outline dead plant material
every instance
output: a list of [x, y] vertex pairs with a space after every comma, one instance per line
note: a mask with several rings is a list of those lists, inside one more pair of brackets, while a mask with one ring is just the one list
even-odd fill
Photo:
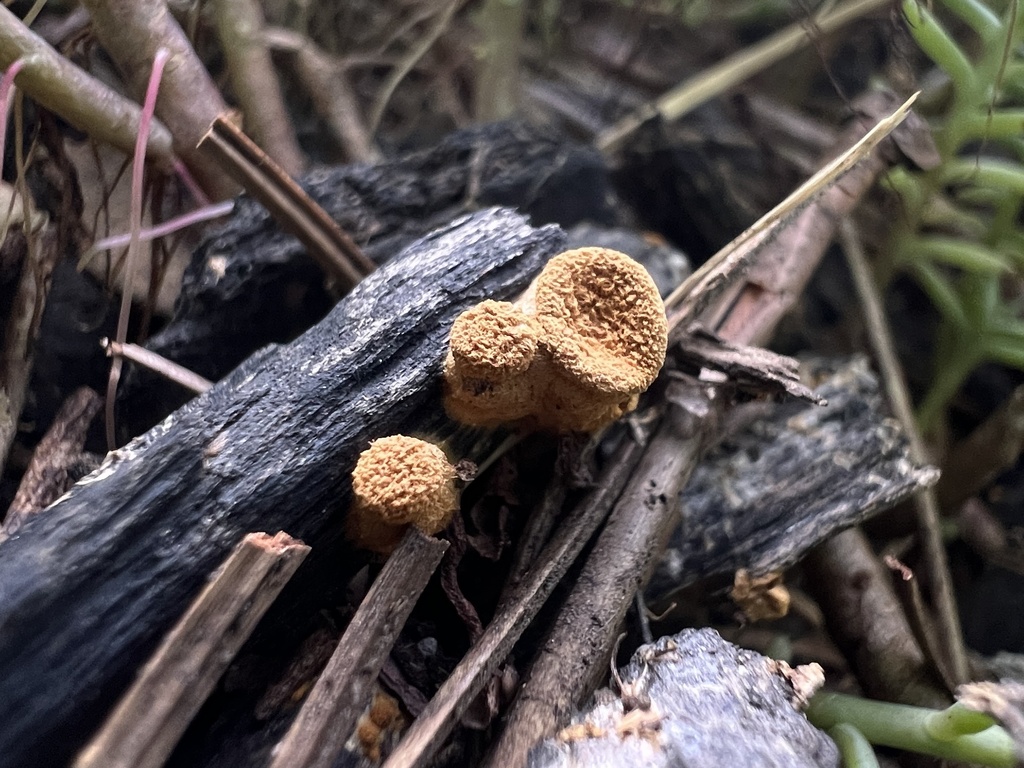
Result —
[[943, 461], [943, 471], [935, 490], [941, 509], [948, 514], [991, 483], [1001, 472], [1013, 466], [1024, 450], [1024, 386], [1016, 388], [1002, 405], [989, 416], [964, 440], [953, 447]]
[[36, 448], [3, 523], [0, 541], [16, 533], [27, 518], [43, 509], [66, 492], [72, 483], [71, 471], [80, 461], [83, 447], [90, 424], [102, 405], [102, 399], [93, 389], [82, 387], [66, 399], [58, 411], [52, 425]]
[[718, 96], [774, 63], [810, 44], [816, 36], [827, 34], [854, 20], [883, 7], [888, 0], [851, 0], [841, 5], [831, 5], [807, 21], [799, 21], [759, 42], [731, 56], [673, 88], [651, 103], [602, 132], [595, 142], [604, 153], [612, 153], [618, 150], [634, 132], [649, 120], [659, 116], [668, 121], [675, 120], [714, 97]]
[[[918, 532], [925, 558], [924, 570], [933, 592], [936, 617], [937, 643], [927, 642], [921, 647], [930, 653], [939, 653], [932, 662], [954, 686], [970, 680], [970, 673], [958, 609], [941, 529], [938, 498], [934, 488], [927, 487], [914, 497], [914, 505], [917, 516]], [[849, 218], [844, 218], [840, 233], [843, 248], [855, 285], [871, 341], [886, 388], [889, 401], [909, 440], [912, 461], [924, 465], [931, 457], [918, 427], [909, 391], [885, 316], [884, 307], [858, 236]]]
[[18, 430], [18, 423], [24, 405], [34, 358], [33, 349], [49, 290], [51, 276], [59, 257], [57, 233], [48, 227], [39, 231], [31, 231], [35, 219], [27, 209], [28, 204], [23, 198], [20, 204], [27, 206], [22, 221], [26, 228], [20, 278], [7, 317], [0, 360], [0, 468], [6, 465], [8, 455]]
[[[660, 475], [646, 478], [657, 487], [675, 488], [675, 494], [641, 516], [632, 511], [644, 501], [635, 499], [632, 507], [620, 502], [594, 547], [576, 585], [546, 637], [489, 761], [490, 766], [522, 766], [532, 744], [554, 732], [569, 713], [598, 683], [629, 603], [650, 574], [653, 553], [663, 548], [674, 521], [678, 493], [702, 451], [712, 423], [722, 409], [722, 399], [715, 399], [713, 388], [689, 385], [681, 396], [667, 399], [682, 406], [674, 408], [678, 417], [688, 421], [673, 452], [685, 457], [681, 464], [671, 464], [675, 477]], [[906, 117], [910, 101], [866, 131], [859, 125], [854, 129], [864, 135], [772, 211], [688, 278], [667, 300], [671, 328], [678, 332], [700, 319], [730, 343], [749, 343], [769, 337], [777, 322], [792, 305], [833, 236], [838, 211], [850, 210], [890, 161], [872, 150]], [[778, 224], [805, 206], [795, 222], [794, 241], [781, 237], [769, 243], [768, 235], [787, 231]], [[821, 193], [821, 198], [808, 207], [807, 202]], [[856, 184], [845, 181], [852, 174]]]
[[271, 768], [332, 768], [356, 725], [359, 716], [370, 702], [377, 676], [408, 616], [448, 547], [447, 542], [430, 537], [412, 526], [393, 552], [340, 639], [335, 651], [285, 737], [276, 748]]
[[170, 50], [171, 61], [161, 87], [156, 113], [173, 137], [176, 152], [184, 161], [211, 199], [219, 200], [233, 195], [236, 190], [234, 183], [217, 168], [210, 165], [196, 147], [212, 121], [228, 109], [215, 84], [163, 0], [85, 0], [82, 4], [89, 12], [95, 34], [116, 63], [131, 92], [141, 99], [146, 90], [151, 65], [160, 47]]
[[[111, 144], [127, 154], [131, 155], [139, 129], [141, 108], [69, 61], [29, 29], [5, 6], [0, 6], [0, 68], [7, 69], [16, 59], [23, 59], [26, 64], [16, 79], [17, 86], [34, 100], [98, 140]], [[169, 169], [172, 157], [172, 135], [164, 124], [155, 122], [152, 126], [146, 149], [147, 157]]]
[[256, 624], [309, 552], [309, 547], [280, 531], [273, 537], [265, 533], [248, 533], [163, 642], [101, 729], [75, 761], [74, 768], [157, 768], [164, 765], [177, 741]]
[[705, 371], [719, 372], [738, 394], [753, 398], [764, 397], [779, 399], [789, 396], [819, 405], [826, 405], [825, 401], [800, 381], [799, 367], [795, 359], [761, 348], [727, 343], [713, 334], [695, 325], [682, 337], [674, 348], [682, 357], [683, 366], [692, 367], [695, 375]]
[[374, 270], [375, 266], [336, 222], [318, 205], [279, 167], [227, 118], [222, 115], [214, 119], [199, 143], [200, 149], [211, 154], [250, 194], [267, 208], [285, 230], [294, 234], [342, 292], [347, 292], [365, 276]]
[[298, 144], [283, 98], [279, 81], [268, 49], [262, 37], [264, 22], [262, 7], [256, 0], [217, 0], [213, 3], [218, 33], [230, 76], [232, 87], [239, 101], [247, 128], [264, 151], [290, 175], [295, 176], [302, 172], [306, 164], [305, 158]]
[[936, 708], [947, 707], [951, 699], [933, 674], [893, 591], [889, 577], [864, 535], [857, 529], [850, 529], [831, 538], [812, 551], [805, 562], [810, 576], [807, 583], [824, 611], [830, 633], [852, 662], [858, 679], [872, 698]]
[[102, 343], [109, 357], [118, 356], [151, 370], [197, 394], [203, 394], [214, 386], [213, 382], [139, 345], [131, 343], [122, 343], [104, 338]]
[[790, 596], [783, 579], [783, 574], [776, 572], [754, 577], [745, 569], [740, 569], [735, 573], [733, 586], [730, 592], [730, 597], [741, 610], [745, 619], [750, 622], [779, 619], [789, 614]]
[[[699, 319], [711, 330], [732, 343], [761, 343], [805, 284], [835, 232], [836, 222], [856, 205], [880, 173], [895, 160], [890, 148], [876, 152], [876, 148], [908, 118], [916, 94], [889, 114], [894, 99], [882, 93], [869, 93], [855, 105], [865, 121], [856, 120], [837, 141], [836, 156], [778, 205], [714, 255], [679, 286], [665, 301], [672, 337]], [[927, 129], [918, 120], [909, 126], [911, 133]]]

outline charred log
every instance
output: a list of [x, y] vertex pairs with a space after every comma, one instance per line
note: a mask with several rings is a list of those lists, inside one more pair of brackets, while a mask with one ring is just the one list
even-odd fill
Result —
[[18, 534], [0, 544], [0, 677], [5, 683], [0, 709], [0, 764], [24, 766], [61, 764], [86, 737], [210, 573], [246, 531], [285, 529], [312, 545], [313, 553], [292, 582], [319, 596], [327, 587], [310, 580], [326, 571], [315, 562], [341, 563], [344, 553], [339, 524], [349, 491], [348, 474], [369, 439], [404, 429], [421, 429], [440, 414], [437, 386], [449, 327], [459, 311], [485, 298], [508, 298], [523, 290], [544, 261], [560, 249], [565, 238], [557, 228], [531, 229], [521, 216], [497, 208], [466, 217], [418, 241], [359, 286], [322, 321], [290, 345], [262, 350], [204, 395], [116, 453], [61, 501], [28, 521]]

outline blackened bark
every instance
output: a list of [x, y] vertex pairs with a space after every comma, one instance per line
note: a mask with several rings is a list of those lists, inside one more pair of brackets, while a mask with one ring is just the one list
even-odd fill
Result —
[[544, 262], [561, 249], [565, 236], [555, 228], [531, 229], [522, 216], [497, 208], [466, 217], [417, 242], [361, 284], [321, 322], [291, 344], [258, 353], [204, 395], [116, 453], [54, 506], [31, 519], [15, 536], [0, 544], [0, 722], [0, 765], [62, 765], [96, 725], [162, 635], [187, 606], [209, 574], [244, 533], [253, 530], [286, 530], [310, 544], [314, 552], [292, 582], [318, 571], [314, 559], [341, 559], [340, 522], [349, 492], [348, 477], [358, 454], [372, 438], [427, 424], [439, 416], [438, 385], [448, 331], [457, 312], [485, 298], [507, 299], [522, 291]]

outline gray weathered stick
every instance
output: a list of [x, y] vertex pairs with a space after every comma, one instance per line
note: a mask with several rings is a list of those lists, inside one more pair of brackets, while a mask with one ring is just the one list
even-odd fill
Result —
[[287, 734], [275, 750], [272, 768], [331, 768], [351, 734], [360, 715], [370, 700], [374, 683], [398, 635], [448, 547], [448, 542], [424, 535], [417, 528], [411, 528], [390, 557], [368, 592], [339, 642], [332, 656]]
[[307, 555], [311, 548], [281, 532], [272, 537], [264, 532], [246, 535], [213, 579], [166, 638], [94, 739], [78, 756], [74, 768], [157, 768], [163, 765], [190, 721], [273, 600]]
[[418, 717], [384, 767], [391, 768], [425, 765], [485, 684], [493, 675], [605, 517], [634, 469], [642, 451], [641, 446], [628, 440], [613, 461], [612, 468], [600, 481], [598, 485], [564, 522], [555, 538], [541, 554], [536, 565], [515, 590], [476, 642]]
[[90, 424], [102, 405], [102, 398], [92, 389], [83, 386], [70, 395], [61, 406], [50, 428], [34, 451], [32, 459], [22, 479], [14, 499], [9, 508], [0, 533], [0, 542], [15, 533], [29, 516], [38, 512], [53, 502], [66, 491], [69, 482], [69, 470], [80, 457]]

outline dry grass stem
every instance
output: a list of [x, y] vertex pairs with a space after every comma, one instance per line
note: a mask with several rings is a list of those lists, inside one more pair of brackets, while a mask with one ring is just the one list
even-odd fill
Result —
[[231, 84], [243, 112], [246, 127], [263, 150], [288, 173], [293, 176], [300, 174], [306, 165], [305, 158], [298, 144], [283, 98], [277, 74], [262, 35], [264, 23], [262, 8], [256, 0], [215, 0], [214, 7], [218, 32], [231, 79]]
[[[908, 389], [894, 347], [882, 303], [857, 233], [849, 219], [844, 219], [840, 231], [841, 241], [854, 281], [871, 342], [891, 406], [909, 439], [912, 459], [919, 464], [927, 464], [930, 458], [916, 422]], [[962, 684], [971, 679], [956, 600], [942, 536], [937, 494], [933, 486], [924, 489], [913, 498], [925, 557], [927, 578], [933, 592], [944, 659], [936, 660], [937, 665], [948, 672], [954, 684]]]
[[94, 30], [101, 43], [114, 60], [132, 92], [141, 98], [145, 92], [152, 61], [160, 47], [170, 50], [171, 57], [155, 112], [173, 136], [176, 153], [182, 158], [211, 199], [223, 199], [237, 192], [235, 184], [216, 167], [211, 165], [197, 149], [197, 145], [213, 120], [228, 109], [223, 98], [182, 30], [162, 0], [84, 0], [82, 4], [89, 10]]
[[830, 33], [850, 22], [887, 5], [890, 0], [851, 0], [841, 5], [830, 8], [806, 22], [798, 22], [733, 55], [675, 87], [638, 113], [628, 116], [608, 129], [597, 138], [596, 144], [602, 152], [613, 153], [647, 120], [659, 116], [668, 121], [675, 120], [707, 101], [719, 95], [789, 55], [808, 45], [818, 36]]
[[[30, 30], [4, 6], [0, 6], [0, 67], [7, 69], [18, 58], [25, 60], [25, 66], [17, 78], [18, 87], [40, 104], [98, 140], [111, 144], [127, 154], [131, 154], [138, 134], [141, 112], [139, 107], [72, 63]], [[154, 123], [147, 144], [147, 158], [170, 168], [172, 153], [172, 136], [163, 123]]]

